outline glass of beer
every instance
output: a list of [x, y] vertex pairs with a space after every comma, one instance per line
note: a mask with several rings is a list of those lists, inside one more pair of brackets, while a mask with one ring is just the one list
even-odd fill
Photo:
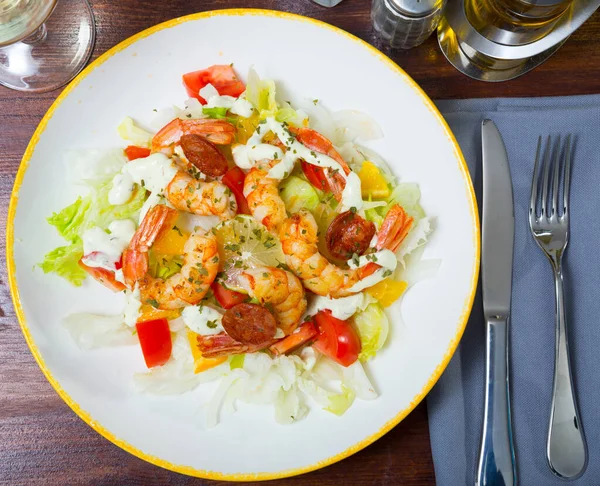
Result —
[[507, 45], [521, 45], [536, 41], [550, 32], [556, 23], [563, 15], [567, 15], [574, 0], [465, 0], [465, 12], [471, 25], [485, 37], [496, 42]]
[[93, 13], [87, 0], [0, 0], [0, 84], [16, 90], [38, 92], [49, 91], [62, 86], [72, 79], [86, 64], [91, 54], [95, 38], [95, 29]]

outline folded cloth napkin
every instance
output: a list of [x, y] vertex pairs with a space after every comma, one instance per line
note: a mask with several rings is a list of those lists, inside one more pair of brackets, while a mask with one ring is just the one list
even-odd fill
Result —
[[[477, 195], [481, 198], [481, 121], [488, 118], [494, 121], [503, 137], [508, 154], [514, 190], [515, 236], [510, 337], [510, 369], [513, 430], [519, 483], [523, 485], [544, 486], [566, 484], [551, 473], [546, 460], [546, 444], [551, 400], [555, 343], [554, 296], [553, 279], [549, 263], [532, 238], [528, 224], [530, 188], [538, 135], [575, 135], [573, 156], [570, 204], [570, 238], [564, 259], [567, 320], [572, 367], [582, 424], [589, 451], [589, 463], [583, 476], [570, 485], [600, 485], [600, 151], [600, 95], [585, 96], [549, 98], [439, 101], [437, 105], [457, 138], [469, 167]], [[437, 483], [443, 486], [474, 484], [476, 472], [484, 402], [484, 366], [485, 332], [480, 288], [468, 324], [459, 347], [445, 372], [427, 398], [431, 443]]]

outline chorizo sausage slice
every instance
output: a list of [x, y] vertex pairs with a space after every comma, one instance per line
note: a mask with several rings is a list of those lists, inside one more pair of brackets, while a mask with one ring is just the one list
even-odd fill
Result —
[[371, 222], [366, 220], [359, 215], [351, 211], [347, 211], [336, 216], [329, 226], [326, 235], [326, 241], [328, 249], [332, 256], [341, 259], [350, 259], [354, 253], [360, 255], [366, 251], [376, 231], [375, 225]]
[[227, 310], [224, 315], [222, 320], [222, 324], [227, 334], [235, 340], [243, 344], [254, 345], [259, 345], [272, 340], [275, 335], [277, 328], [276, 320], [272, 314], [265, 308], [256, 304], [242, 303], [234, 306]]
[[181, 137], [180, 142], [181, 147], [187, 159], [197, 168], [203, 173], [211, 177], [216, 177], [224, 175], [228, 169], [228, 163], [225, 157], [214, 144], [197, 134], [186, 134]]

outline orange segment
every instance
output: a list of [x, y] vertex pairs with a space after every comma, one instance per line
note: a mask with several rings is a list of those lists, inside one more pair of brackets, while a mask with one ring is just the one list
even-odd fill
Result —
[[198, 374], [199, 373], [220, 365], [228, 359], [226, 356], [217, 357], [213, 358], [207, 358], [203, 357], [201, 352], [198, 347], [197, 343], [197, 339], [199, 335], [193, 332], [194, 331], [187, 330], [187, 335], [191, 350], [194, 361], [194, 373]]
[[361, 181], [361, 193], [363, 198], [371, 197], [377, 199], [389, 198], [390, 192], [387, 181], [378, 167], [373, 163], [369, 161], [364, 161], [361, 169], [358, 174]]
[[185, 244], [189, 237], [189, 234], [181, 230], [176, 225], [163, 237], [153, 245], [152, 249], [157, 253], [164, 255], [183, 255], [183, 249]]
[[158, 309], [148, 304], [142, 304], [140, 311], [140, 317], [138, 318], [138, 322], [142, 322], [160, 319], [164, 319], [171, 320], [178, 318], [181, 314], [181, 309], [164, 310]]
[[366, 292], [379, 301], [379, 302], [383, 307], [387, 307], [394, 303], [406, 290], [408, 286], [407, 282], [394, 280], [392, 278], [388, 278], [366, 289]]

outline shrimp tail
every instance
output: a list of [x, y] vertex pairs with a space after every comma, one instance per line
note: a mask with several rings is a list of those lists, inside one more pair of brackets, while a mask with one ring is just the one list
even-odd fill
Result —
[[182, 136], [188, 134], [195, 134], [201, 136], [211, 142], [218, 145], [227, 145], [233, 142], [235, 137], [236, 129], [232, 124], [224, 120], [218, 120], [206, 118], [198, 119], [183, 119], [176, 118], [156, 133], [152, 140], [152, 151], [156, 152], [169, 147], [179, 142]]
[[376, 250], [388, 249], [395, 252], [406, 237], [412, 227], [415, 218], [409, 217], [400, 204], [396, 204], [390, 208], [386, 215], [377, 236], [378, 241], [376, 245]]
[[123, 252], [123, 275], [128, 286], [132, 287], [134, 283], [144, 277], [148, 271], [148, 252], [151, 246], [165, 235], [174, 225], [178, 217], [178, 211], [163, 205], [157, 205], [150, 209], [134, 234], [127, 249]]
[[[289, 130], [295, 134], [297, 140], [310, 149], [324, 154], [330, 157], [340, 164], [346, 175], [350, 173], [351, 169], [334, 147], [333, 143], [325, 137], [316, 131], [309, 128], [293, 128]], [[330, 170], [323, 170], [323, 175], [337, 200], [340, 202], [345, 185], [345, 179], [341, 174], [333, 172]]]

